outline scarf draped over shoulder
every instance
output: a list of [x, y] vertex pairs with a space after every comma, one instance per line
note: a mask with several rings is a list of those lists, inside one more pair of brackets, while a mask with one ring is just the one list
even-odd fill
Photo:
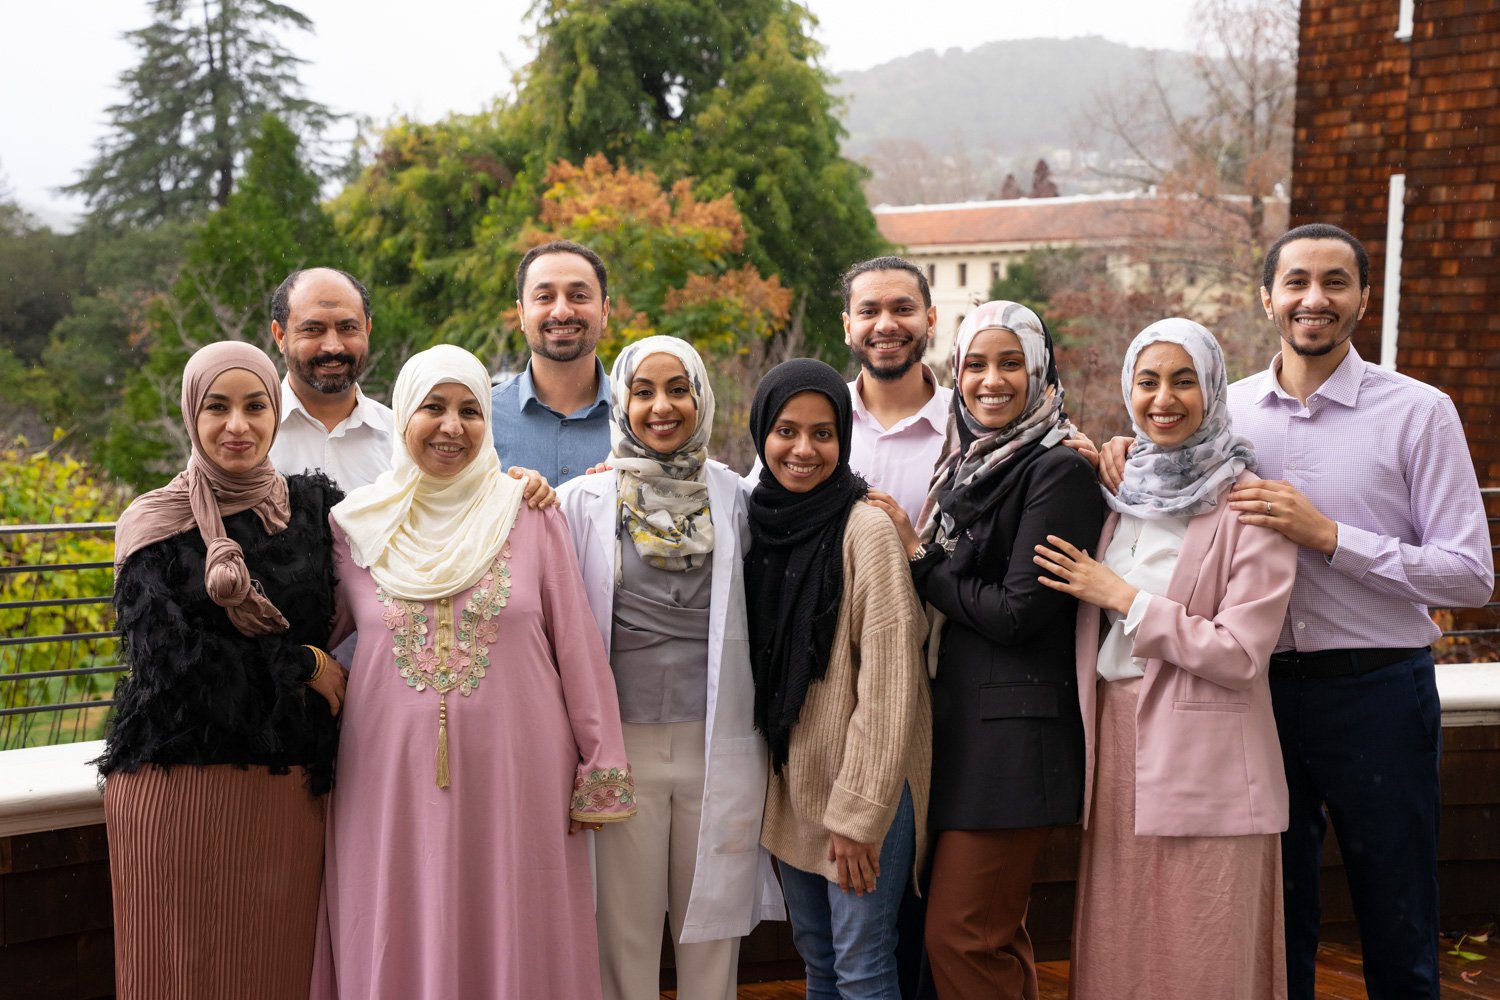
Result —
[[[392, 468], [333, 508], [332, 515], [346, 536], [354, 563], [369, 570], [376, 583], [393, 596], [414, 601], [428, 601], [461, 593], [479, 580], [501, 548], [518, 516], [524, 484], [505, 475], [492, 442], [490, 378], [481, 362], [472, 354], [453, 345], [439, 345], [412, 356], [399, 373], [393, 394], [395, 426]], [[477, 453], [461, 471], [450, 477], [431, 476], [420, 468], [406, 444], [407, 425], [433, 388], [449, 382], [468, 389], [483, 415], [484, 433]]]
[[1136, 440], [1128, 452], [1123, 478], [1118, 494], [1104, 493], [1110, 508], [1147, 519], [1197, 515], [1214, 509], [1223, 490], [1243, 471], [1257, 468], [1253, 447], [1247, 439], [1234, 434], [1229, 413], [1227, 376], [1222, 352], [1214, 336], [1201, 324], [1182, 318], [1169, 318], [1153, 323], [1136, 336], [1126, 352], [1121, 373], [1122, 394], [1129, 412], [1135, 368], [1142, 351], [1152, 343], [1167, 342], [1183, 346], [1192, 360], [1204, 400], [1204, 415], [1200, 427], [1179, 446], [1168, 448], [1153, 443], [1142, 426], [1132, 419]]
[[223, 608], [238, 631], [250, 636], [283, 632], [289, 627], [284, 615], [258, 590], [246, 564], [241, 546], [226, 535], [222, 518], [252, 509], [269, 535], [286, 529], [291, 515], [287, 480], [273, 469], [268, 456], [246, 473], [230, 473], [210, 460], [198, 433], [197, 420], [215, 380], [227, 371], [240, 368], [255, 375], [266, 391], [266, 403], [275, 418], [271, 439], [280, 423], [281, 388], [274, 364], [261, 349], [243, 342], [225, 341], [204, 346], [189, 359], [182, 374], [181, 413], [192, 447], [187, 467], [165, 486], [138, 497], [122, 515], [116, 528], [115, 561], [117, 571], [133, 553], [160, 540], [197, 528], [206, 545], [205, 586], [209, 597]]
[[[705, 469], [714, 411], [714, 396], [702, 358], [689, 343], [674, 337], [653, 336], [628, 344], [616, 360], [610, 374], [612, 452], [607, 464], [619, 472], [620, 522], [642, 559], [659, 569], [681, 571], [703, 566], [715, 546]], [[656, 452], [643, 443], [630, 424], [629, 407], [636, 370], [644, 359], [657, 354], [669, 355], [681, 362], [698, 419], [691, 436], [671, 454]]]

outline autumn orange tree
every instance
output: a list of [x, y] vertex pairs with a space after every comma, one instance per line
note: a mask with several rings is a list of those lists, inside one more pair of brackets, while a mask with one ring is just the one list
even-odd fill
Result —
[[525, 345], [517, 324], [513, 270], [530, 246], [556, 239], [572, 239], [594, 249], [607, 262], [612, 309], [610, 325], [599, 351], [607, 365], [628, 341], [656, 333], [682, 337], [706, 353], [722, 354], [748, 350], [787, 322], [792, 295], [775, 276], [764, 278], [752, 266], [735, 263], [745, 239], [744, 224], [730, 196], [704, 201], [695, 195], [690, 177], [664, 188], [654, 173], [613, 166], [600, 154], [577, 166], [564, 159], [547, 170], [546, 187], [531, 218], [517, 230], [497, 219], [481, 224], [474, 245], [453, 267], [453, 279], [463, 290], [459, 305], [434, 332], [434, 339], [465, 346], [494, 367], [506, 367], [524, 357]]
[[687, 339], [707, 357], [723, 384], [722, 397], [734, 400], [741, 367], [759, 367], [768, 339], [788, 324], [794, 294], [774, 275], [766, 277], [741, 257], [746, 238], [744, 222], [731, 196], [699, 198], [689, 177], [665, 187], [653, 172], [612, 165], [603, 155], [594, 155], [577, 165], [565, 160], [552, 165], [545, 175], [545, 188], [530, 219], [517, 229], [496, 218], [481, 224], [473, 247], [451, 269], [460, 304], [434, 332], [434, 339], [461, 345], [477, 353], [493, 370], [506, 370], [525, 362], [526, 347], [517, 322], [513, 274], [520, 257], [531, 247], [557, 238], [578, 241], [599, 253], [608, 266], [612, 317], [598, 350], [607, 367], [625, 343], [656, 333]]

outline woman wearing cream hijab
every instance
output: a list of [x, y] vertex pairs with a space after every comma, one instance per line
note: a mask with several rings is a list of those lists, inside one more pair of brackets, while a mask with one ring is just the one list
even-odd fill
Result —
[[337, 783], [328, 823], [324, 923], [320, 928], [313, 997], [599, 997], [600, 990], [586, 839], [569, 835], [633, 815], [634, 797], [609, 665], [591, 619], [565, 523], [557, 510], [534, 511], [521, 505], [521, 484], [504, 476], [491, 439], [489, 378], [477, 358], [454, 346], [439, 346], [412, 357], [398, 377], [393, 398], [398, 437], [392, 470], [334, 508], [335, 562], [341, 605], [340, 633], [355, 628], [361, 636], [351, 668]]

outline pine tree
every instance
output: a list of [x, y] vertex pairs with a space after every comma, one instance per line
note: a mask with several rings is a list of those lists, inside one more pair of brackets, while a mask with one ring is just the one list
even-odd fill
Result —
[[1038, 159], [1033, 172], [1032, 187], [1028, 197], [1035, 198], [1054, 198], [1059, 196], [1059, 190], [1051, 175], [1051, 170], [1045, 159]]
[[223, 208], [213, 212], [188, 241], [176, 282], [147, 307], [143, 325], [149, 358], [130, 379], [123, 395], [123, 408], [129, 419], [113, 420], [102, 451], [103, 463], [118, 477], [139, 488], [156, 485], [185, 461], [187, 444], [178, 412], [181, 368], [193, 351], [204, 344], [224, 340], [247, 340], [273, 353], [276, 349], [269, 332], [272, 289], [292, 270], [313, 265], [345, 266], [334, 240], [332, 222], [320, 207], [318, 179], [299, 162], [297, 137], [278, 119], [267, 114], [252, 144], [244, 179]]
[[302, 96], [297, 72], [302, 62], [279, 41], [278, 31], [309, 30], [313, 22], [292, 7], [270, 0], [151, 0], [152, 24], [127, 34], [140, 53], [139, 63], [120, 76], [125, 99], [108, 109], [112, 131], [98, 143], [96, 158], [70, 190], [85, 197], [96, 222], [152, 224], [202, 215], [210, 206], [224, 206], [233, 192], [251, 138], [265, 113], [276, 113], [302, 137], [315, 137], [334, 118], [327, 108]]

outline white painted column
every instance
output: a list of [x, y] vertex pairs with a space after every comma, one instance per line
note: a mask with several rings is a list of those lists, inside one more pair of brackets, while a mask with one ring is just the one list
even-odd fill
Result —
[[1396, 367], [1399, 325], [1402, 249], [1404, 220], [1405, 174], [1392, 174], [1389, 183], [1384, 282], [1382, 300], [1383, 306], [1380, 365], [1394, 371]]
[[1412, 37], [1414, 25], [1414, 16], [1416, 0], [1399, 0], [1398, 26], [1394, 37], [1399, 40], [1408, 40]]

